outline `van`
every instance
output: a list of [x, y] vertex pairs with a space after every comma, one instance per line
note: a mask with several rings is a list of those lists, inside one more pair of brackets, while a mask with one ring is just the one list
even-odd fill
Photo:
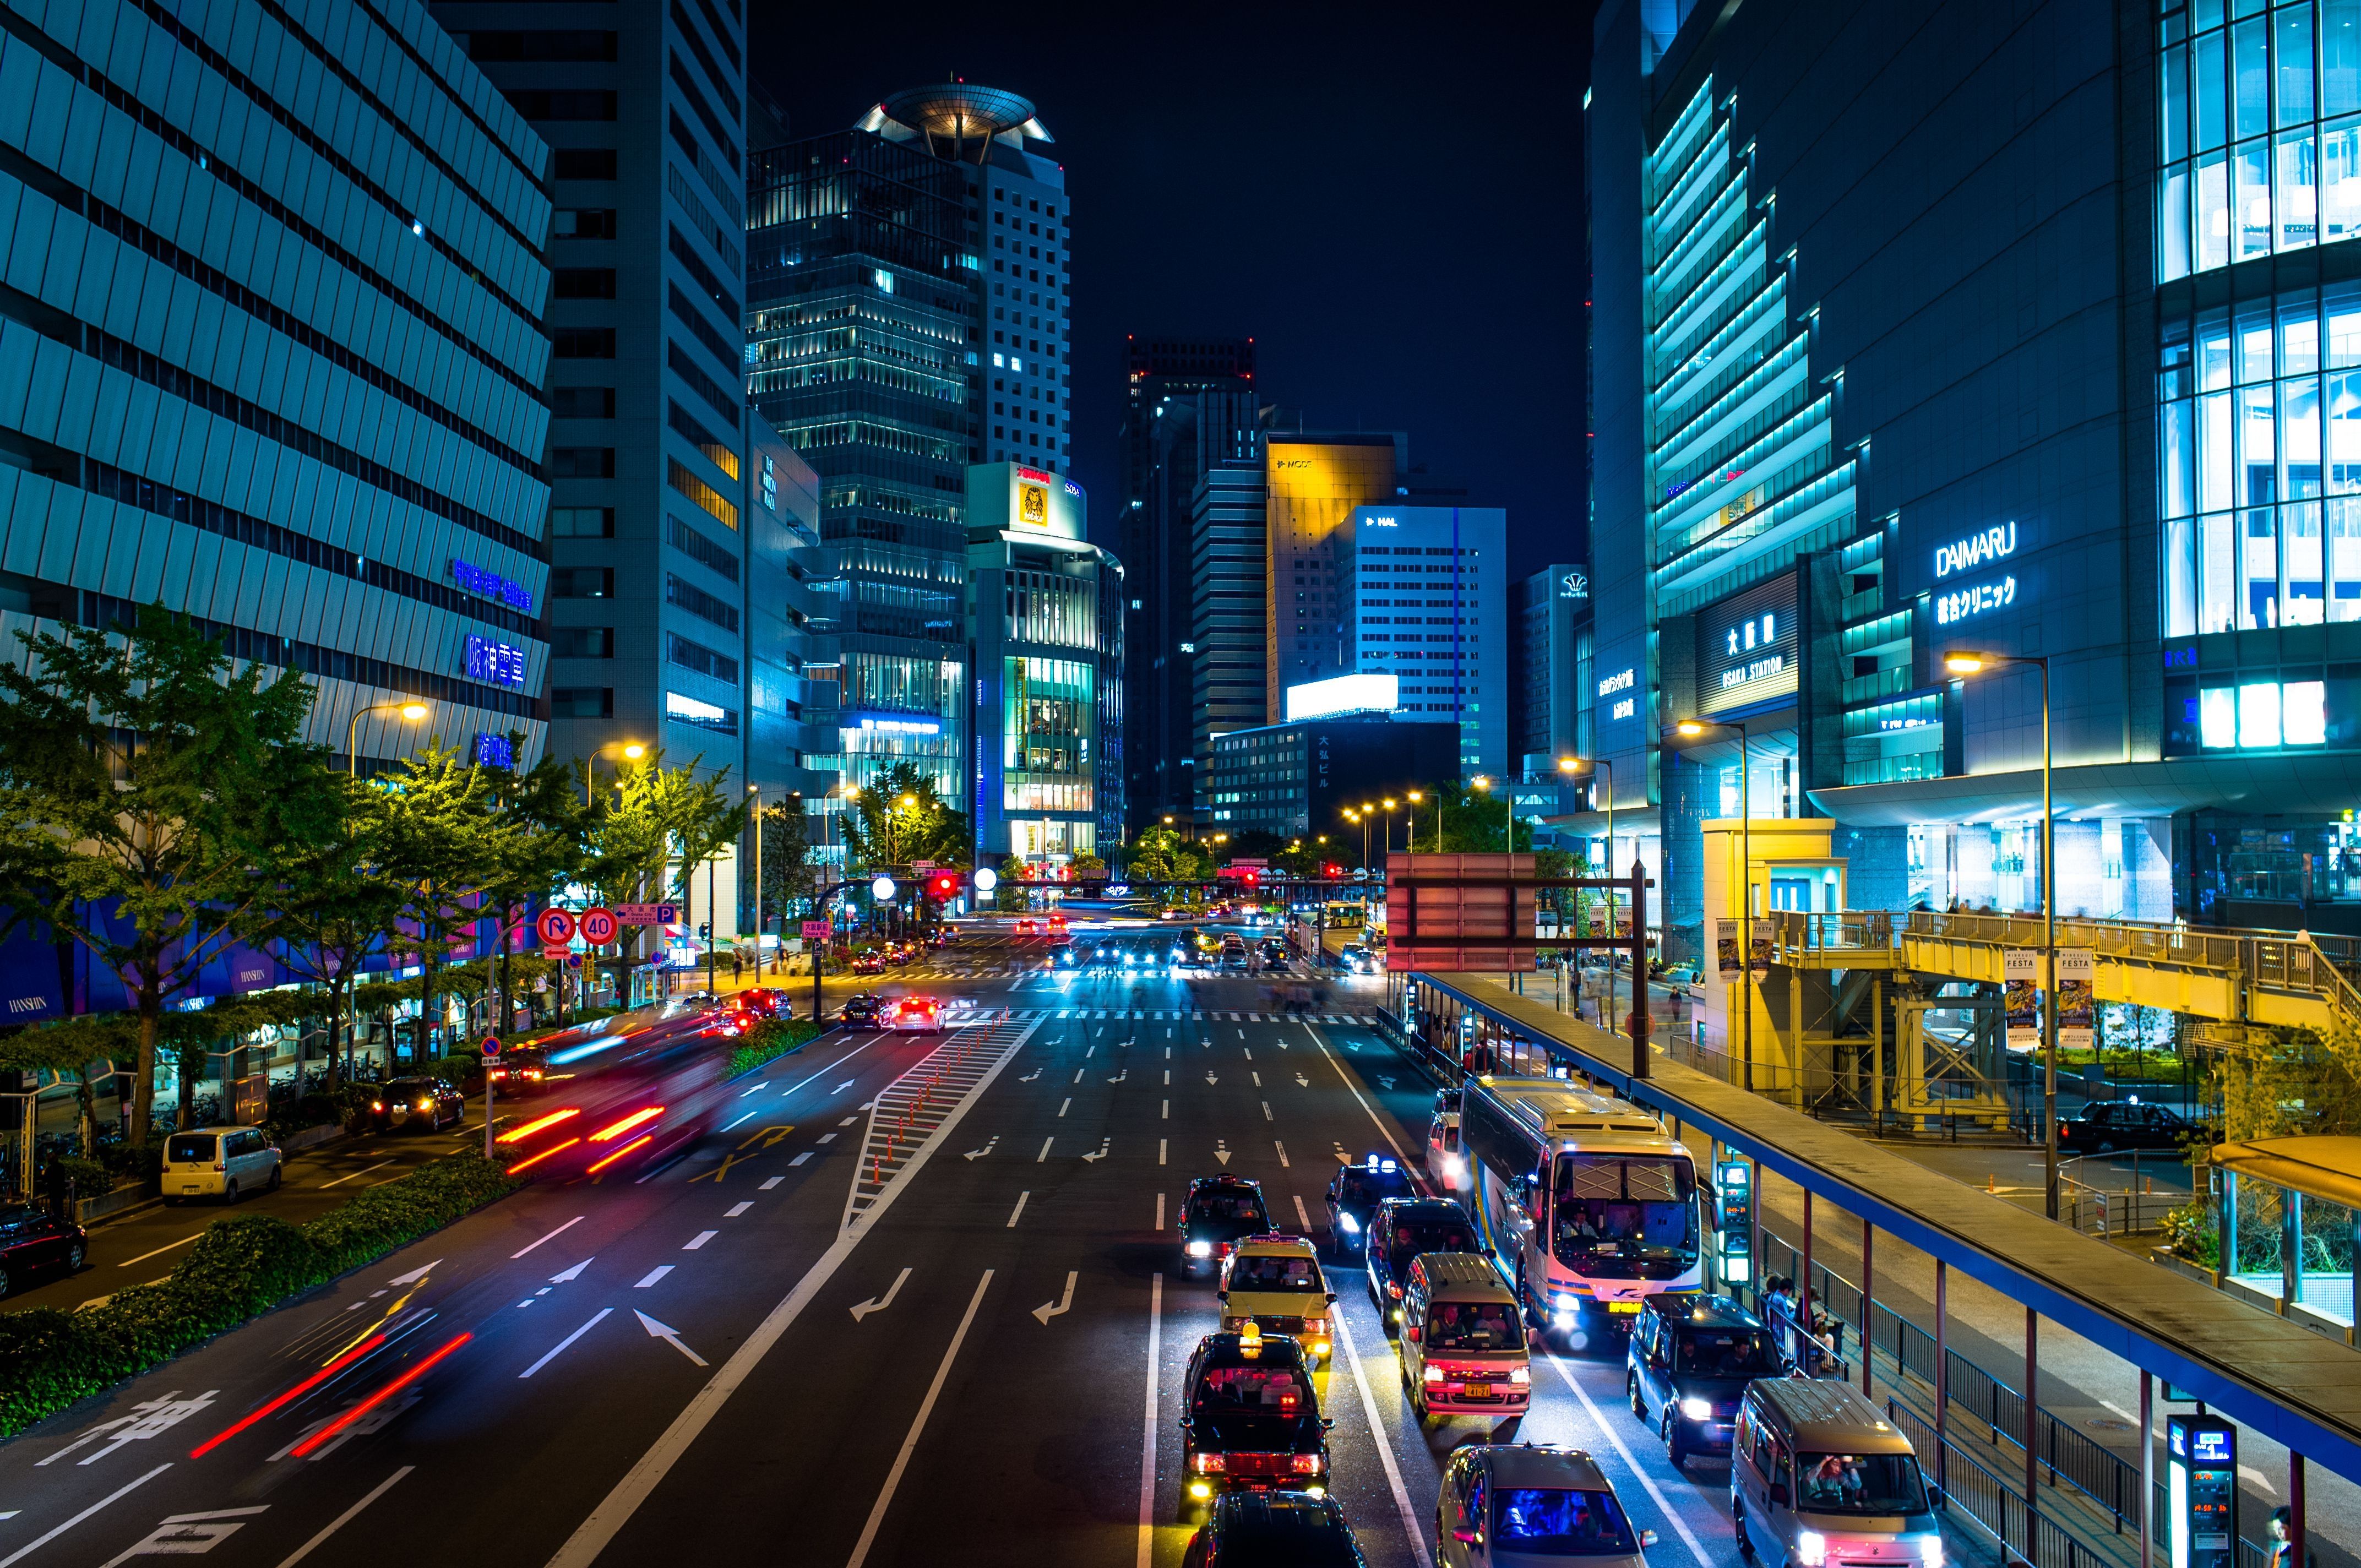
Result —
[[1898, 1568], [1940, 1568], [1944, 1549], [1935, 1511], [1941, 1498], [1924, 1478], [1909, 1442], [1879, 1409], [1845, 1383], [1796, 1377], [1755, 1380], [1741, 1400], [1733, 1436], [1730, 1506], [1741, 1556], [1779, 1568], [1894, 1564]]
[[173, 1134], [167, 1139], [159, 1187], [168, 1205], [187, 1198], [217, 1196], [234, 1204], [243, 1193], [277, 1190], [281, 1180], [282, 1154], [262, 1129], [249, 1126], [231, 1126]]
[[1403, 1291], [1401, 1333], [1396, 1343], [1406, 1394], [1422, 1425], [1432, 1416], [1467, 1415], [1490, 1418], [1500, 1423], [1498, 1435], [1510, 1437], [1527, 1408], [1530, 1395], [1530, 1366], [1521, 1315], [1512, 1295], [1488, 1258], [1474, 1252], [1422, 1253], [1412, 1260]]

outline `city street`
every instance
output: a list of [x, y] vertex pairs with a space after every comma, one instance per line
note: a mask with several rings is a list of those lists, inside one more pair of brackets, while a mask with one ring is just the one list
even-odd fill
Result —
[[[536, 1187], [21, 1437], [0, 1454], [0, 1493], [19, 1510], [0, 1525], [0, 1564], [115, 1563], [141, 1552], [210, 1550], [230, 1563], [287, 1564], [332, 1542], [338, 1562], [398, 1563], [464, 1538], [486, 1560], [578, 1565], [675, 1552], [814, 1563], [1177, 1563], [1190, 1530], [1179, 1518], [1177, 1387], [1189, 1348], [1215, 1321], [1212, 1281], [1180, 1279], [1169, 1227], [1189, 1178], [1224, 1169], [1261, 1180], [1276, 1219], [1326, 1241], [1320, 1199], [1336, 1163], [1377, 1151], [1420, 1157], [1432, 1086], [1366, 1025], [1260, 1016], [1253, 981], [1055, 977], [1033, 971], [967, 990], [992, 1020], [939, 1036], [834, 1033], [743, 1081], [741, 1116], [669, 1168]], [[1420, 1431], [1356, 1264], [1334, 1267], [1343, 1324], [1334, 1365], [1317, 1377], [1334, 1454], [1334, 1486], [1374, 1564], [1429, 1563], [1439, 1463], [1481, 1431], [1463, 1421]], [[1620, 1362], [1556, 1355], [1536, 1365], [1533, 1408], [1518, 1438], [1588, 1448], [1614, 1479], [1637, 1524], [1660, 1531], [1659, 1563], [1731, 1562], [1723, 1466], [1700, 1459], [1681, 1475], [1623, 1408]], [[959, 1095], [898, 1187], [844, 1228], [875, 1100], [906, 1071], [926, 1083], [943, 1069]], [[1378, 981], [1339, 982], [1331, 1018], [1373, 1004]]]

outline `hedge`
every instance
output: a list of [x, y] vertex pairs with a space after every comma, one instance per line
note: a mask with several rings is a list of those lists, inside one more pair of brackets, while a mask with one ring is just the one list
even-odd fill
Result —
[[395, 1181], [366, 1190], [321, 1218], [298, 1226], [261, 1212], [223, 1218], [207, 1228], [167, 1279], [118, 1291], [99, 1307], [72, 1312], [45, 1307], [0, 1315], [0, 1437], [13, 1436], [75, 1402], [146, 1371], [338, 1275], [374, 1261], [525, 1185], [478, 1154], [458, 1154], [440, 1158]]
[[784, 1055], [796, 1051], [820, 1033], [820, 1026], [809, 1021], [765, 1019], [747, 1034], [731, 1057], [727, 1076], [734, 1079]]

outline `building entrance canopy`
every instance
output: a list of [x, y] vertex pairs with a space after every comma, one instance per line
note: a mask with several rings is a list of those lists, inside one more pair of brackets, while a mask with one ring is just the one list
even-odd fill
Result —
[[[2228, 809], [2272, 814], [2343, 812], [2354, 804], [2354, 766], [2349, 756], [2274, 754], [2267, 757], [2223, 756], [2060, 767], [2054, 773], [2056, 815], [2060, 818], [2168, 817], [2192, 810]], [[2041, 816], [2041, 779], [2038, 768], [2008, 773], [1962, 775], [1818, 789], [1807, 792], [1815, 806], [1848, 827], [1883, 827], [2022, 820]]]

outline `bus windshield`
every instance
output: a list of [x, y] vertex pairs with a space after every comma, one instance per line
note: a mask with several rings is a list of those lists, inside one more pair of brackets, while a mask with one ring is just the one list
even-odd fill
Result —
[[1698, 1219], [1693, 1166], [1686, 1156], [1564, 1153], [1556, 1163], [1553, 1196], [1554, 1251], [1560, 1261], [1588, 1275], [1604, 1277], [1673, 1278], [1695, 1265], [1698, 1256]]

